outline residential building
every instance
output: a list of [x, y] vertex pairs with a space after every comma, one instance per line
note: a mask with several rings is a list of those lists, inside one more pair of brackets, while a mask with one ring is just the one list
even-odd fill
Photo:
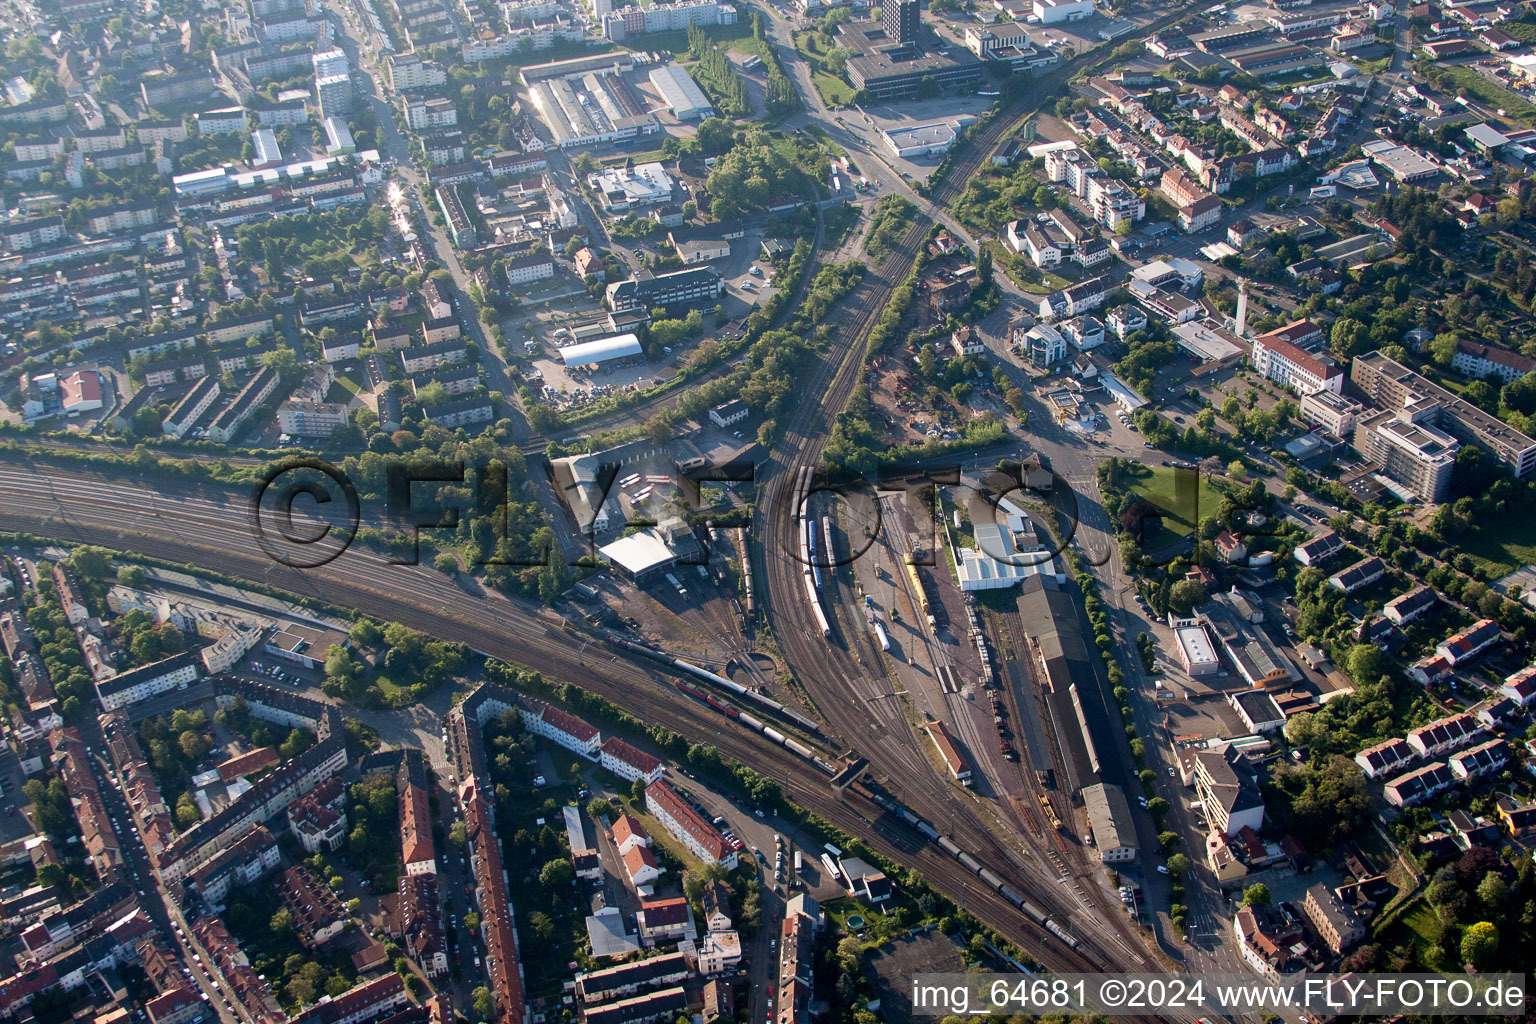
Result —
[[737, 852], [729, 842], [725, 840], [710, 822], [705, 819], [666, 782], [658, 780], [650, 783], [646, 789], [646, 805], [649, 812], [696, 857], [707, 864], [720, 863], [733, 870], [737, 862]]
[[198, 663], [191, 654], [185, 652], [149, 663], [94, 682], [103, 709], [110, 711], [146, 700], [172, 689], [183, 688], [198, 677]]
[[1383, 577], [1386, 567], [1382, 560], [1374, 556], [1368, 556], [1329, 578], [1329, 584], [1349, 595], [1374, 583]]
[[1483, 726], [1472, 714], [1463, 712], [1440, 719], [1409, 731], [1406, 736], [1407, 745], [1420, 757], [1437, 757], [1464, 747], [1484, 734]]
[[1335, 955], [1345, 953], [1359, 943], [1365, 936], [1365, 929], [1352, 908], [1340, 900], [1332, 888], [1325, 883], [1318, 883], [1308, 888], [1303, 908], [1308, 918]]
[[277, 408], [277, 421], [281, 432], [292, 437], [328, 437], [348, 422], [347, 405], [340, 403], [288, 400]]
[[1402, 738], [1394, 737], [1361, 750], [1354, 759], [1368, 779], [1376, 779], [1391, 776], [1399, 772], [1418, 756], [1418, 752]]
[[600, 731], [585, 721], [561, 709], [529, 698], [518, 708], [524, 725], [529, 732], [547, 739], [590, 760], [597, 760], [602, 738]]
[[1395, 625], [1400, 626], [1406, 625], [1437, 607], [1438, 597], [1435, 591], [1428, 586], [1420, 585], [1390, 600], [1383, 606], [1382, 614]]
[[1490, 647], [1503, 641], [1503, 635], [1497, 623], [1490, 619], [1482, 619], [1466, 629], [1451, 636], [1437, 645], [1436, 652], [1447, 661], [1452, 668], [1462, 665], [1475, 658]]
[[1229, 836], [1235, 835], [1245, 826], [1257, 831], [1263, 826], [1265, 807], [1254, 776], [1240, 752], [1230, 746], [1222, 751], [1198, 751], [1195, 756], [1195, 786], [1212, 827]]
[[1521, 708], [1529, 707], [1536, 699], [1536, 664], [1521, 669], [1507, 676], [1500, 687], [1500, 693], [1508, 700], [1515, 703]]
[[1326, 530], [1293, 549], [1293, 558], [1304, 566], [1316, 566], [1322, 564], [1343, 551], [1346, 546], [1344, 538], [1334, 530]]
[[1450, 788], [1457, 780], [1444, 762], [1436, 761], [1393, 778], [1384, 785], [1384, 797], [1389, 805], [1396, 807], [1407, 807], [1431, 798]]
[[660, 943], [694, 938], [695, 929], [688, 901], [681, 897], [657, 900], [642, 900], [637, 916], [638, 931], [643, 946], [652, 947]]
[[1448, 758], [1448, 765], [1453, 775], [1460, 780], [1475, 778], [1495, 772], [1504, 766], [1509, 760], [1509, 745], [1503, 738], [1495, 738], [1454, 754]]
[[225, 408], [218, 415], [210, 426], [208, 433], [209, 439], [221, 443], [229, 443], [246, 422], [276, 389], [279, 382], [278, 374], [272, 368], [263, 368], [248, 381]]
[[602, 767], [626, 782], [633, 782], [637, 779], [644, 779], [648, 785], [660, 781], [665, 768], [659, 760], [616, 737], [610, 737], [599, 746], [599, 760]]
[[1496, 377], [1505, 384], [1520, 378], [1536, 369], [1536, 360], [1510, 350], [1463, 338], [1458, 338], [1456, 349], [1452, 356], [1451, 368], [1457, 372], [1472, 378]]
[[635, 278], [608, 284], [605, 295], [609, 308], [615, 312], [632, 309], [648, 309], [658, 306], [700, 306], [714, 303], [723, 290], [724, 281], [713, 268], [699, 267], [659, 274], [639, 273]]

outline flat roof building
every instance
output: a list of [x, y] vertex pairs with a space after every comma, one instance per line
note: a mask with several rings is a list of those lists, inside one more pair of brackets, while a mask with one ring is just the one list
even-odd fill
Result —
[[1245, 353], [1246, 348], [1237, 336], [1210, 320], [1199, 320], [1176, 325], [1171, 330], [1177, 345], [1199, 363], [1216, 367], [1222, 367], [1236, 363]]
[[1350, 375], [1352, 382], [1375, 403], [1387, 409], [1402, 409], [1423, 403], [1432, 403], [1437, 408], [1416, 419], [1419, 423], [1428, 422], [1463, 442], [1474, 444], [1502, 463], [1518, 478], [1526, 478], [1536, 469], [1536, 441], [1445, 388], [1432, 382], [1377, 350], [1354, 358]]
[[1191, 676], [1207, 675], [1218, 671], [1220, 666], [1214, 642], [1204, 626], [1200, 622], [1178, 627], [1175, 632], [1179, 648], [1180, 661]]
[[1400, 183], [1420, 182], [1432, 178], [1440, 172], [1440, 166], [1413, 149], [1384, 139], [1375, 139], [1364, 143], [1361, 148], [1377, 165], [1382, 167]]
[[255, 153], [251, 166], [258, 168], [272, 166], [283, 163], [283, 156], [274, 132], [269, 128], [262, 128], [251, 134]]
[[983, 62], [968, 50], [947, 54], [921, 52], [916, 43], [905, 43], [891, 36], [886, 26], [869, 22], [859, 22], [840, 25], [837, 41], [853, 52], [846, 62], [849, 79], [855, 88], [865, 90], [882, 100], [913, 97], [917, 94], [924, 78], [933, 79], [942, 89], [981, 82]]
[[325, 119], [323, 125], [327, 140], [327, 155], [345, 154], [355, 152], [356, 146], [352, 135], [346, 123], [339, 118], [332, 116]]
[[941, 123], [882, 130], [881, 136], [890, 150], [898, 157], [904, 159], [949, 153], [957, 137], [957, 132], [950, 124]]
[[1353, 446], [1361, 455], [1380, 468], [1381, 474], [1408, 489], [1411, 493], [1403, 496], [1438, 504], [1449, 494], [1457, 453], [1462, 445], [1455, 438], [1426, 422], [1414, 422], [1407, 410], [1378, 412], [1358, 422], [1353, 435]]

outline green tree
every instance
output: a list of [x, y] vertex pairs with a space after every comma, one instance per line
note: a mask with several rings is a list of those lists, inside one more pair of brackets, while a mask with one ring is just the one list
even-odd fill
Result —
[[1346, 661], [1347, 672], [1357, 685], [1373, 683], [1380, 679], [1382, 672], [1382, 654], [1377, 646], [1366, 644], [1357, 644], [1351, 648]]
[[539, 877], [540, 883], [547, 888], [554, 890], [568, 889], [574, 880], [574, 873], [571, 863], [563, 857], [547, 861], [540, 870]]
[[480, 1020], [489, 1020], [493, 1015], [495, 1008], [495, 1004], [492, 992], [488, 987], [480, 986], [474, 989], [472, 993], [472, 1004], [474, 1011]]
[[1205, 601], [1207, 596], [1204, 585], [1196, 580], [1182, 580], [1172, 586], [1169, 592], [1169, 601], [1174, 610], [1181, 614], [1185, 614]]
[[1180, 878], [1187, 874], [1192, 867], [1192, 862], [1186, 854], [1176, 853], [1169, 857], [1166, 864], [1170, 875], [1176, 878]]
[[1456, 352], [1458, 344], [1456, 335], [1449, 333], [1442, 333], [1434, 337], [1429, 344], [1430, 355], [1435, 363], [1443, 367], [1449, 367]]
[[1272, 899], [1270, 891], [1265, 883], [1257, 883], [1246, 888], [1243, 894], [1243, 905], [1258, 908], [1268, 907]]
[[1498, 929], [1492, 922], [1480, 921], [1468, 927], [1463, 935], [1461, 943], [1461, 953], [1463, 961], [1467, 964], [1475, 966], [1485, 966], [1498, 948], [1500, 938]]

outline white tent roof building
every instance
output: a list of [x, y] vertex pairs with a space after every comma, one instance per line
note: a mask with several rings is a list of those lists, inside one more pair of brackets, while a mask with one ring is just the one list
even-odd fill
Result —
[[643, 350], [635, 334], [628, 333], [567, 346], [558, 350], [566, 367], [587, 366], [624, 358], [629, 358], [643, 355]]

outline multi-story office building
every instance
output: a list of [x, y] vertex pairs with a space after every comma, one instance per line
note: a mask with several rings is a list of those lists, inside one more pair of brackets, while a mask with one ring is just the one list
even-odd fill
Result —
[[1350, 376], [1355, 386], [1375, 403], [1386, 409], [1426, 408], [1426, 414], [1416, 422], [1427, 422], [1463, 442], [1476, 445], [1508, 468], [1516, 477], [1524, 478], [1536, 470], [1536, 441], [1493, 416], [1378, 351], [1355, 357]]
[[723, 278], [712, 268], [693, 268], [656, 275], [648, 275], [609, 284], [606, 291], [607, 302], [611, 310], [618, 311], [636, 308], [647, 309], [657, 306], [695, 306], [714, 303], [723, 290]]
[[881, 0], [881, 26], [890, 42], [904, 46], [913, 46], [917, 44], [920, 27], [920, 0]]
[[1455, 438], [1427, 422], [1417, 422], [1409, 411], [1381, 411], [1359, 421], [1354, 430], [1353, 447], [1381, 469], [1382, 474], [1412, 491], [1413, 496], [1425, 501], [1441, 502], [1449, 491], [1456, 455], [1461, 446]]
[[1338, 438], [1348, 438], [1353, 434], [1359, 417], [1364, 413], [1364, 407], [1358, 402], [1328, 389], [1321, 389], [1303, 396], [1299, 408], [1301, 418], [1305, 421], [1321, 427]]

